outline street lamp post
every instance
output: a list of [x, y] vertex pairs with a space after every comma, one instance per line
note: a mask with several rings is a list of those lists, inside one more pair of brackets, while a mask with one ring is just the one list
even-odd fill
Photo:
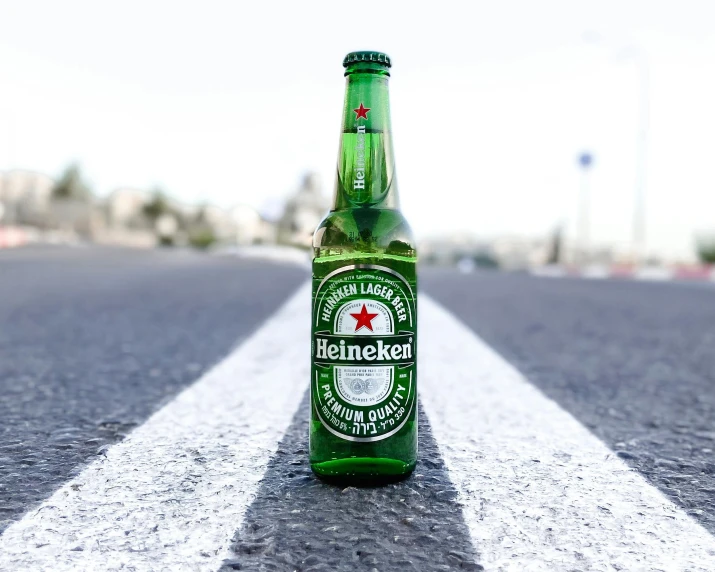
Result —
[[638, 130], [636, 156], [636, 173], [633, 218], [633, 238], [634, 258], [636, 263], [642, 262], [646, 255], [646, 172], [647, 145], [650, 113], [649, 90], [650, 81], [649, 64], [646, 54], [638, 49], [635, 54], [635, 60], [638, 70], [639, 97]]
[[[632, 59], [636, 66], [638, 86], [638, 107], [635, 172], [633, 203], [632, 236], [633, 259], [635, 263], [640, 263], [646, 258], [647, 250], [646, 243], [647, 239], [646, 226], [646, 161], [650, 111], [650, 66], [647, 52], [633, 43], [629, 43], [619, 49], [616, 55], [616, 60]], [[604, 45], [600, 34], [592, 32], [583, 37], [587, 43]]]

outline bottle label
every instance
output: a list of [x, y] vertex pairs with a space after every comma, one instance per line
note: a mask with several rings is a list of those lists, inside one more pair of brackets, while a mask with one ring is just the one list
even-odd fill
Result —
[[313, 370], [311, 396], [316, 415], [329, 432], [346, 440], [360, 442], [380, 441], [398, 432], [409, 418], [416, 402], [416, 308], [414, 293], [406, 279], [390, 268], [377, 265], [349, 265], [333, 271], [318, 286], [314, 293], [312, 354]]

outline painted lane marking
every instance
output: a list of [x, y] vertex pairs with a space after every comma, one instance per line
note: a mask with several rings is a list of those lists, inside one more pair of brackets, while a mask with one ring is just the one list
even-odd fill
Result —
[[542, 394], [515, 369], [448, 312], [428, 298], [420, 298], [419, 387], [422, 403], [452, 480], [458, 490], [466, 523], [485, 570], [514, 571], [616, 570], [631, 571], [715, 571], [715, 538], [631, 469], [559, 405]]
[[10, 526], [0, 538], [0, 570], [106, 571], [123, 570], [162, 570], [213, 571], [219, 568], [270, 459], [298, 407], [309, 381], [309, 286], [304, 286], [269, 321], [240, 347], [121, 442], [108, 450], [105, 458], [97, 460], [20, 521]]

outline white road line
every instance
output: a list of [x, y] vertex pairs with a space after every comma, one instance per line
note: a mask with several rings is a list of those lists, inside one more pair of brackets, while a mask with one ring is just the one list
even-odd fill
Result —
[[420, 299], [420, 363], [419, 384], [422, 402], [459, 496], [472, 538], [487, 571], [692, 571], [715, 571], [715, 538], [651, 486], [570, 415], [534, 387], [511, 366], [457, 320], [429, 299]]
[[96, 461], [20, 521], [9, 527], [0, 539], [0, 570], [102, 571], [127, 570], [214, 571], [220, 566], [230, 541], [255, 493], [269, 460], [293, 417], [309, 381], [309, 290], [304, 286], [282, 309], [236, 351], [152, 417], [125, 440], [109, 449], [105, 458]]

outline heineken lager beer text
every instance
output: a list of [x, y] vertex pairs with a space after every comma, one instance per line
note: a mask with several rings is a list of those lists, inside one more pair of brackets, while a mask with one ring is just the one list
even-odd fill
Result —
[[417, 457], [417, 348], [416, 255], [412, 233], [399, 209], [390, 124], [388, 88], [390, 61], [385, 54], [374, 52], [353, 52], [344, 59], [347, 80], [334, 203], [332, 209], [314, 233], [310, 458], [313, 471], [324, 479], [351, 484], [377, 484], [401, 479], [412, 473]]

